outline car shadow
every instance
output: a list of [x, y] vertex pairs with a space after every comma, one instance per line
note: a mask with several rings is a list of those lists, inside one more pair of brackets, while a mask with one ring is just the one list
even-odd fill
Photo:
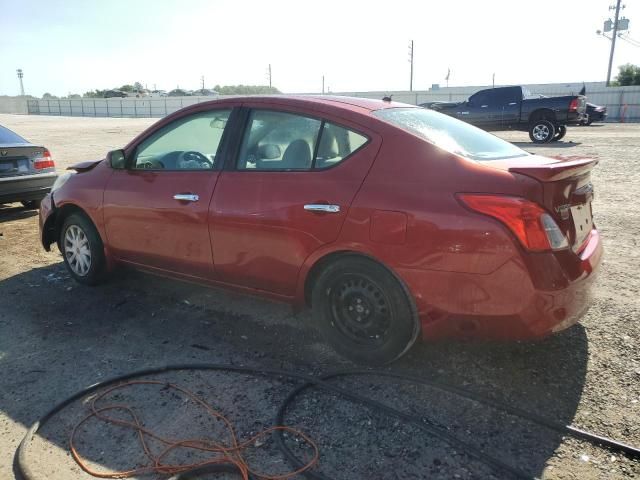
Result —
[[552, 148], [572, 148], [581, 145], [581, 142], [575, 142], [569, 141], [567, 142], [561, 141], [542, 144], [538, 144], [530, 142], [511, 142], [515, 145], [521, 148], [526, 149], [532, 148], [536, 149], [541, 148], [541, 149]]
[[24, 208], [22, 205], [16, 204], [0, 204], [0, 223], [28, 218], [38, 215], [38, 210]]
[[[14, 275], [0, 282], [0, 411], [18, 425], [30, 425], [57, 403], [89, 384], [135, 370], [169, 364], [212, 362], [290, 369], [309, 374], [355, 366], [335, 355], [312, 328], [307, 311], [294, 316], [288, 307], [253, 298], [136, 273], [120, 273], [105, 284], [94, 288], [75, 285], [61, 263]], [[506, 343], [451, 341], [419, 344], [405, 357], [382, 371], [446, 382], [570, 425], [577, 409], [585, 381], [588, 350], [586, 331], [578, 325], [556, 336], [536, 342]], [[353, 465], [352, 478], [423, 478], [422, 472], [435, 470], [452, 479], [457, 461], [478, 474], [468, 478], [503, 478], [501, 474], [463, 456], [451, 456], [451, 446], [425, 438], [425, 434], [375, 420], [375, 414], [328, 396], [324, 407], [323, 399], [297, 403], [290, 416], [320, 442], [323, 473], [343, 479], [341, 465]], [[468, 399], [423, 386], [373, 375], [336, 380], [340, 385], [409, 412], [537, 478], [547, 462], [562, 441], [562, 436]], [[246, 397], [252, 406], [240, 415], [247, 423], [253, 414], [268, 424], [275, 414], [274, 407], [292, 387], [288, 384], [271, 397], [250, 394], [257, 384], [244, 382], [229, 384], [217, 402], [229, 395], [229, 410]], [[46, 438], [62, 452], [67, 452], [69, 429], [78, 415], [64, 411], [53, 421]], [[95, 433], [101, 440], [93, 461], [107, 469], [123, 468], [119, 461], [104, 458], [104, 438]], [[60, 478], [72, 479], [73, 460], [61, 453]], [[383, 465], [370, 461], [377, 448], [396, 453], [382, 456]], [[355, 434], [363, 428], [373, 428], [370, 434]]]

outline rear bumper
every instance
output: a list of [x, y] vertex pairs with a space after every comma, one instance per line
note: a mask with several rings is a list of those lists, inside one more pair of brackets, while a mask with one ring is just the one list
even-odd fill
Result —
[[[494, 272], [487, 275], [412, 270], [399, 272], [416, 298], [424, 339], [453, 338], [479, 338], [503, 340], [516, 340], [540, 338], [567, 328], [577, 322], [589, 307], [591, 300], [591, 291], [603, 254], [603, 249], [598, 232], [594, 230], [587, 245], [579, 256], [567, 251], [565, 257], [552, 254], [535, 254], [522, 259], [509, 261]], [[570, 256], [571, 265], [567, 263]]]
[[43, 173], [41, 174], [28, 175], [9, 177], [4, 177], [0, 178], [0, 203], [9, 203], [21, 201], [41, 200], [50, 192], [51, 188], [57, 177], [56, 173]]

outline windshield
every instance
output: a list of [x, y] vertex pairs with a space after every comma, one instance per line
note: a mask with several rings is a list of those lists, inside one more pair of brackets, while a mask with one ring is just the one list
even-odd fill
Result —
[[28, 143], [27, 141], [12, 131], [0, 125], [0, 144], [21, 144]]
[[527, 156], [528, 153], [510, 143], [471, 125], [443, 114], [431, 110], [420, 108], [390, 108], [373, 112], [375, 116], [423, 138], [441, 148], [452, 153], [477, 161], [488, 161]]

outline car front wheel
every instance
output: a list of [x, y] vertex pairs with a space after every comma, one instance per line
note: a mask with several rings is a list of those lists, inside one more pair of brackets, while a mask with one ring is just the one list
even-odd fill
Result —
[[59, 246], [67, 269], [73, 278], [80, 283], [88, 285], [98, 284], [103, 279], [105, 268], [105, 261], [102, 241], [93, 223], [84, 214], [74, 213], [66, 218], [60, 231]]
[[319, 275], [312, 292], [312, 304], [314, 320], [324, 337], [338, 353], [356, 362], [377, 365], [387, 364], [399, 358], [409, 350], [416, 340], [420, 331], [417, 315], [406, 290], [397, 278], [381, 265], [366, 258], [348, 256], [332, 263]]
[[530, 138], [532, 142], [540, 144], [550, 142], [554, 137], [556, 133], [555, 126], [550, 121], [546, 120], [538, 120], [530, 123], [529, 134]]

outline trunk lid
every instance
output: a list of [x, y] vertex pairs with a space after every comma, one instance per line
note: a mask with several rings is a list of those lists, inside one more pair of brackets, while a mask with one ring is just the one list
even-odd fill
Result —
[[34, 159], [42, 156], [45, 148], [31, 145], [6, 145], [0, 147], [0, 177], [15, 176], [32, 174], [37, 172], [33, 165]]
[[[531, 156], [523, 158], [491, 162], [492, 166], [505, 170], [511, 173], [523, 175], [533, 178], [542, 184], [542, 204], [552, 216], [567, 238], [571, 247], [575, 251], [579, 251], [589, 238], [593, 225], [591, 204], [594, 194], [593, 186], [591, 182], [591, 171], [599, 161], [594, 159], [578, 157], [550, 157]], [[540, 199], [530, 199], [536, 201]]]

